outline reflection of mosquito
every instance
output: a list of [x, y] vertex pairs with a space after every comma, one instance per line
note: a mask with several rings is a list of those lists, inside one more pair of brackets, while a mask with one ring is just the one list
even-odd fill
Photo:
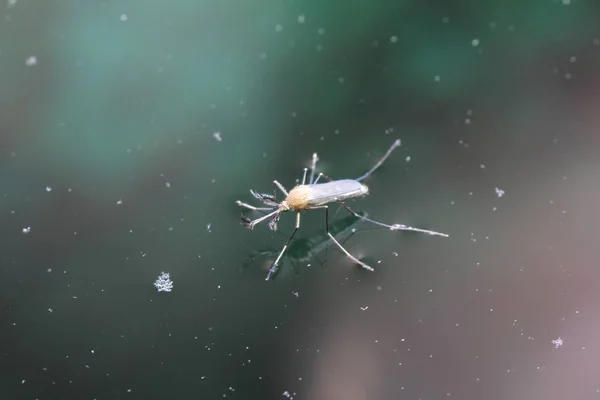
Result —
[[[292, 265], [293, 269], [297, 272], [295, 264], [308, 262], [314, 259], [323, 264], [316, 256], [327, 249], [332, 242], [326, 232], [321, 231], [311, 235], [307, 238], [296, 239], [290, 243], [285, 253], [280, 262], [287, 258]], [[342, 244], [357, 232], [356, 226], [363, 220], [351, 215], [332, 222], [329, 229], [333, 236], [337, 238]], [[278, 255], [279, 250], [265, 250], [256, 252], [245, 261], [244, 267], [253, 262], [256, 258], [264, 256], [266, 257]]]
[[[252, 230], [256, 224], [271, 218], [269, 226], [272, 230], [276, 230], [278, 220], [282, 212], [291, 211], [297, 211], [295, 229], [267, 274], [266, 281], [270, 278], [271, 274], [276, 271], [280, 260], [292, 239], [300, 226], [300, 211], [305, 210], [324, 209], [327, 236], [351, 259], [369, 271], [373, 271], [373, 268], [359, 260], [348, 252], [335, 238], [329, 231], [328, 210], [328, 203], [336, 202], [356, 217], [375, 224], [394, 230], [409, 230], [448, 237], [447, 234], [396, 224], [390, 225], [379, 222], [360, 215], [348, 207], [343, 201], [347, 199], [368, 195], [368, 187], [360, 182], [372, 174], [387, 159], [394, 149], [400, 145], [400, 140], [396, 140], [381, 159], [367, 173], [356, 179], [333, 180], [321, 172], [313, 182], [316, 165], [318, 158], [316, 153], [313, 154], [309, 183], [306, 185], [307, 169], [304, 169], [302, 182], [289, 192], [276, 180], [273, 181], [274, 187], [273, 195], [251, 191], [252, 195], [269, 207], [255, 207], [237, 200], [237, 205], [253, 210], [263, 211], [267, 210], [271, 212], [259, 218], [252, 220], [242, 215], [241, 221], [244, 226]], [[276, 189], [280, 190], [286, 197], [282, 202], [278, 203], [276, 199]], [[320, 177], [326, 178], [330, 182], [318, 184]]]

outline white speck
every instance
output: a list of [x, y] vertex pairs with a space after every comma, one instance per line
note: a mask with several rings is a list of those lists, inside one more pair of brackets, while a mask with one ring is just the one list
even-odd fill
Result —
[[443, 17], [442, 20], [442, 22], [446, 24], [450, 22], [450, 21], [449, 17]]
[[570, 62], [573, 63], [575, 63], [577, 59], [576, 58], [575, 56], [571, 56], [570, 58]]
[[210, 234], [211, 230], [211, 223], [208, 223], [207, 226], [207, 232], [209, 232]]
[[17, 2], [17, 0], [8, 0], [7, 3], [7, 4], [9, 7], [14, 6]]
[[439, 75], [435, 75], [437, 76], [434, 76], [434, 80], [437, 82], [440, 82], [441, 78]]
[[21, 384], [24, 384], [26, 381], [27, 380], [22, 380]]
[[477, 47], [480, 43], [479, 39], [473, 39], [471, 43], [473, 47]]
[[345, 80], [344, 79], [343, 77], [339, 77], [338, 80], [339, 83], [342, 84], [343, 84]]
[[486, 167], [486, 165], [484, 164], [480, 164], [480, 168], [483, 169], [487, 168]]
[[173, 282], [170, 278], [170, 273], [161, 272], [161, 274], [154, 283], [154, 285], [160, 293], [162, 291], [171, 292], [173, 287]]
[[24, 228], [23, 227], [22, 232], [23, 234], [27, 234], [30, 233], [31, 229], [30, 226], [28, 226]]
[[281, 24], [277, 24], [275, 27], [275, 31], [277, 32], [281, 32], [283, 29], [283, 28]]
[[552, 344], [557, 348], [563, 345], [563, 339], [560, 337], [558, 337], [558, 338], [551, 341]]
[[47, 192], [51, 192], [52, 188], [50, 186], [46, 186], [46, 188], [45, 188]]
[[500, 189], [496, 187], [495, 190], [496, 193], [498, 197], [502, 197], [505, 193], [505, 191]]
[[92, 349], [90, 352], [93, 354], [96, 352]]
[[33, 56], [31, 56], [27, 58], [25, 62], [26, 66], [33, 66], [37, 65], [38, 59], [37, 61], [37, 57]]
[[117, 205], [121, 205], [123, 203], [122, 199], [119, 199], [116, 203]]
[[165, 187], [170, 188], [171, 187], [171, 183], [169, 182], [165, 182]]
[[569, 5], [571, 4], [571, 0], [562, 0], [562, 4], [565, 5]]
[[213, 132], [213, 137], [219, 142], [223, 141], [222, 140], [221, 133], [219, 132], [215, 132], [214, 134]]
[[392, 254], [397, 257], [398, 257], [398, 253], [397, 252], [393, 252]]
[[298, 298], [299, 296], [299, 292], [293, 291], [291, 292], [295, 295], [294, 296]]
[[47, 310], [51, 313], [54, 311], [52, 310], [54, 309], [50, 308]]
[[325, 29], [323, 28], [319, 28], [317, 31], [318, 34], [320, 35], [324, 35], [325, 33]]
[[361, 310], [364, 311], [368, 309], [369, 307], [370, 306], [366, 306], [364, 307], [360, 307]]
[[128, 20], [128, 16], [125, 14], [121, 14], [120, 19], [120, 20], [124, 22]]
[[305, 16], [306, 15], [302, 14], [298, 16], [298, 23], [303, 24], [305, 21]]
[[398, 41], [398, 37], [396, 36], [391, 36], [390, 38], [390, 42], [392, 43], [396, 43]]
[[127, 392], [130, 393], [132, 392], [132, 389], [127, 389]]
[[409, 162], [411, 160], [411, 156], [407, 156], [405, 159], [406, 162]]

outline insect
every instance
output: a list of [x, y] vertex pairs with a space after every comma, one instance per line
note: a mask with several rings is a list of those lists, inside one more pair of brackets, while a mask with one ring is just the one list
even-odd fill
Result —
[[[255, 211], [271, 211], [265, 215], [256, 219], [252, 220], [242, 214], [241, 221], [242, 225], [249, 229], [253, 229], [259, 223], [270, 219], [269, 228], [275, 231], [282, 212], [296, 211], [296, 221], [295, 228], [270, 269], [265, 280], [269, 280], [272, 275], [277, 269], [281, 259], [300, 226], [300, 211], [323, 209], [325, 213], [326, 232], [329, 237], [345, 255], [365, 269], [371, 271], [375, 271], [372, 267], [361, 261], [348, 252], [336, 239], [330, 232], [329, 223], [328, 204], [336, 202], [356, 217], [374, 224], [394, 230], [402, 230], [419, 232], [447, 237], [448, 234], [408, 226], [401, 224], [387, 224], [373, 220], [354, 211], [344, 203], [345, 200], [364, 196], [369, 193], [368, 187], [361, 182], [377, 170], [396, 148], [400, 146], [400, 140], [397, 139], [378, 162], [372, 168], [359, 178], [351, 179], [333, 180], [321, 172], [314, 180], [315, 171], [318, 158], [317, 153], [313, 153], [311, 169], [308, 184], [306, 182], [308, 168], [304, 168], [301, 183], [288, 192], [283, 185], [276, 180], [273, 181], [273, 194], [260, 193], [250, 190], [252, 196], [268, 207], [256, 207], [238, 200], [236, 203], [240, 206]], [[285, 195], [285, 199], [277, 203], [276, 194], [277, 188]], [[327, 183], [318, 183], [321, 178], [327, 179]]]

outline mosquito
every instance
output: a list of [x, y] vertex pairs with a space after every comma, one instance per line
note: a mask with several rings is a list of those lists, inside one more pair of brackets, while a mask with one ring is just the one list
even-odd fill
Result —
[[[378, 162], [365, 174], [355, 179], [349, 179], [333, 180], [321, 172], [314, 178], [316, 166], [318, 159], [317, 153], [313, 153], [308, 184], [306, 182], [308, 168], [304, 168], [301, 183], [288, 192], [283, 185], [276, 180], [273, 181], [273, 195], [265, 193], [260, 193], [250, 190], [252, 196], [268, 207], [256, 207], [238, 200], [236, 205], [255, 211], [271, 211], [262, 217], [252, 220], [242, 214], [241, 222], [244, 227], [252, 230], [257, 224], [270, 219], [269, 228], [275, 231], [282, 212], [296, 211], [296, 221], [295, 228], [270, 269], [265, 279], [267, 282], [277, 270], [280, 261], [282, 257], [299, 228], [301, 211], [323, 209], [325, 213], [325, 222], [326, 232], [329, 237], [347, 257], [368, 271], [375, 271], [372, 267], [361, 261], [348, 252], [336, 239], [331, 233], [329, 227], [328, 203], [337, 203], [357, 218], [393, 230], [414, 231], [438, 236], [449, 237], [447, 234], [413, 227], [402, 224], [387, 224], [379, 222], [357, 213], [345, 204], [344, 200], [366, 196], [369, 192], [368, 186], [360, 182], [368, 177], [381, 166], [394, 150], [402, 143], [397, 139]], [[285, 199], [278, 203], [276, 197], [277, 188], [285, 195]], [[321, 178], [327, 179], [327, 183], [318, 183]]]

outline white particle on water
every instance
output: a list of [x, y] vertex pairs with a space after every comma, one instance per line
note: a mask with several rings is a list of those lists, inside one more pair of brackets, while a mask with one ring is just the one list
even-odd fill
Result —
[[303, 24], [305, 21], [305, 16], [306, 15], [302, 14], [298, 16], [298, 23]]
[[496, 193], [498, 197], [502, 197], [505, 193], [505, 191], [500, 189], [496, 187], [495, 190]]
[[477, 47], [480, 43], [479, 39], [476, 38], [472, 40], [471, 43], [473, 47]]
[[407, 156], [405, 159], [406, 162], [409, 162], [411, 160], [411, 156]]
[[207, 232], [209, 232], [210, 234], [211, 230], [211, 223], [208, 223], [207, 226]]
[[364, 311], [368, 309], [370, 307], [368, 306], [363, 306], [365, 307], [360, 307], [361, 310]]
[[281, 24], [277, 24], [275, 27], [275, 31], [277, 32], [281, 32], [283, 30], [283, 26]]
[[51, 192], [52, 190], [53, 189], [49, 186], [46, 186], [45, 190], [48, 192]]
[[22, 232], [23, 234], [27, 234], [30, 233], [31, 229], [31, 228], [32, 227], [28, 226], [24, 228], [23, 227]]
[[25, 62], [26, 66], [33, 66], [37, 65], [38, 61], [36, 56], [31, 56], [27, 58]]
[[221, 133], [219, 132], [215, 132], [214, 134], [213, 132], [213, 137], [219, 142], [223, 141], [222, 140]]
[[390, 38], [390, 42], [392, 43], [396, 43], [398, 41], [398, 37], [396, 36], [391, 36]]
[[558, 337], [558, 338], [551, 341], [552, 344], [557, 348], [563, 345], [563, 339], [560, 337]]
[[125, 14], [121, 14], [120, 16], [120, 20], [124, 22], [128, 20], [128, 16]]

